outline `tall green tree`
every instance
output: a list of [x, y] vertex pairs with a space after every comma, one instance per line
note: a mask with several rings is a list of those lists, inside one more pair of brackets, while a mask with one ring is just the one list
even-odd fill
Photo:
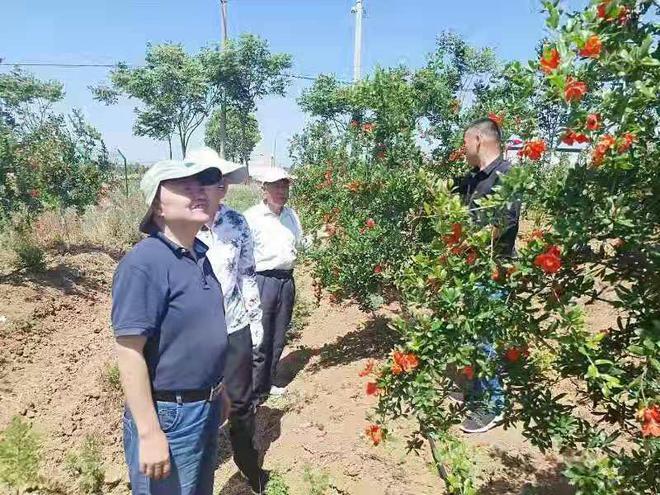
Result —
[[52, 104], [62, 99], [64, 95], [62, 85], [54, 81], [40, 81], [31, 74], [16, 70], [0, 76], [0, 219], [5, 219], [18, 210], [33, 213], [44, 207], [55, 207], [63, 210], [69, 207], [83, 208], [95, 202], [103, 184], [110, 176], [110, 165], [106, 148], [99, 132], [86, 121], [80, 111], [74, 110], [68, 115], [58, 114], [52, 111]]
[[[168, 142], [172, 156], [172, 139], [178, 140], [182, 155], [185, 155], [192, 135], [209, 115], [219, 99], [220, 87], [211, 80], [207, 59], [203, 54], [189, 55], [180, 44], [147, 45], [144, 67], [132, 68], [120, 62], [110, 75], [110, 86], [99, 86], [91, 88], [96, 99], [107, 104], [116, 104], [120, 96], [138, 100], [143, 104], [135, 108], [136, 120], [134, 127], [134, 133], [139, 136], [145, 136]], [[222, 70], [214, 65], [213, 70]]]
[[30, 74], [16, 68], [6, 74], [0, 74], [0, 124], [22, 132], [28, 132], [40, 126], [48, 117], [52, 110], [52, 104], [62, 99], [64, 95], [62, 84], [56, 81], [40, 81]]
[[[229, 40], [226, 46], [220, 51], [207, 49], [204, 54], [211, 71], [211, 77], [217, 88], [224, 88], [227, 108], [235, 108], [240, 123], [241, 141], [246, 144], [249, 140], [250, 120], [257, 109], [257, 102], [266, 96], [271, 95], [285, 96], [290, 79], [286, 71], [292, 67], [292, 57], [288, 54], [271, 52], [267, 41], [257, 36], [249, 34], [245, 34], [234, 40]], [[247, 164], [247, 159], [244, 155], [244, 159]]]
[[[254, 114], [249, 114], [246, 123], [247, 127], [243, 133], [243, 120], [238, 111], [232, 107], [227, 109], [226, 128], [226, 133], [224, 146], [225, 152], [225, 157], [229, 160], [237, 162], [247, 163], [249, 159], [250, 155], [261, 138], [257, 119]], [[220, 147], [221, 133], [220, 127], [221, 115], [221, 109], [216, 109], [212, 114], [206, 125], [205, 138], [205, 144], [210, 147], [219, 151]]]

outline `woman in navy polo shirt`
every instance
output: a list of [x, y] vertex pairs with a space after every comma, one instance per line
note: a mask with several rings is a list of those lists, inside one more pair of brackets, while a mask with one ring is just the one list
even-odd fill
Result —
[[147, 171], [140, 185], [149, 208], [139, 228], [150, 235], [141, 241], [121, 260], [113, 279], [112, 324], [115, 336], [119, 368], [126, 401], [124, 417], [124, 446], [133, 495], [211, 495], [217, 458], [218, 428], [229, 410], [222, 383], [227, 343], [227, 335], [221, 288], [205, 255], [205, 246], [194, 238], [201, 226], [212, 220], [208, 214], [209, 190], [218, 187], [221, 177], [220, 169], [190, 162], [168, 160], [157, 163]]

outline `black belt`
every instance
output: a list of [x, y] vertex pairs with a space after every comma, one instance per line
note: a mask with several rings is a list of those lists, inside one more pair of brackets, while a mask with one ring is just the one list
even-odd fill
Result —
[[257, 272], [257, 274], [268, 277], [271, 277], [281, 279], [293, 279], [293, 270], [288, 270], [274, 269], [272, 270], [266, 270]]
[[211, 402], [218, 398], [221, 393], [224, 389], [224, 384], [221, 383], [216, 386], [204, 389], [180, 391], [153, 391], [152, 396], [154, 401], [185, 403], [196, 402], [205, 400]]

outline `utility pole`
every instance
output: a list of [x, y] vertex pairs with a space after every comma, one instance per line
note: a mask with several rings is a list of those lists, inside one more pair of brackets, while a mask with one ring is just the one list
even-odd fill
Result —
[[362, 19], [364, 10], [363, 7], [363, 0], [357, 0], [351, 12], [356, 14], [355, 25], [354, 55], [353, 81], [356, 82], [361, 79], [361, 59], [362, 37]]
[[125, 191], [125, 195], [128, 199], [129, 195], [128, 175], [127, 160], [125, 156], [121, 151], [120, 149], [117, 149], [117, 151], [122, 158], [124, 163], [124, 169]]
[[[225, 159], [225, 146], [227, 131], [226, 127], [227, 125], [227, 105], [225, 92], [223, 91], [221, 100], [220, 117], [220, 148], [218, 151], [221, 158]], [[222, 50], [226, 49], [228, 37], [227, 20], [227, 0], [220, 0], [222, 31]]]

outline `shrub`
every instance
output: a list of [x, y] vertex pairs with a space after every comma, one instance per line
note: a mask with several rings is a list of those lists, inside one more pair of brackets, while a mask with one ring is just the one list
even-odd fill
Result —
[[117, 364], [113, 363], [108, 366], [104, 371], [103, 376], [103, 382], [107, 390], [112, 394], [119, 394], [122, 390], [119, 368]]
[[[317, 280], [337, 297], [353, 297], [365, 306], [392, 295], [401, 302], [402, 314], [394, 323], [402, 341], [386, 360], [364, 372], [373, 375], [367, 391], [378, 395], [377, 422], [366, 430], [376, 445], [386, 438], [388, 420], [402, 416], [415, 418], [419, 426], [410, 444], [444, 437], [452, 425], [461, 421], [464, 410], [451, 406], [447, 400], [456, 372], [472, 379], [499, 374], [506, 387], [505, 426], [521, 423], [524, 436], [540, 450], [581, 451], [567, 472], [572, 484], [584, 493], [633, 494], [660, 492], [660, 319], [660, 246], [657, 227], [660, 223], [660, 183], [656, 169], [660, 156], [657, 143], [660, 60], [658, 33], [650, 19], [657, 8], [652, 1], [593, 1], [581, 12], [564, 15], [555, 1], [544, 2], [554, 39], [548, 42], [549, 60], [508, 64], [499, 76], [477, 84], [472, 109], [449, 103], [460, 98], [467, 64], [462, 58], [475, 50], [446, 51], [456, 40], [443, 41], [444, 57], [434, 57], [424, 71], [378, 69], [372, 77], [347, 88], [322, 77], [300, 103], [317, 119], [294, 142], [297, 201], [308, 230], [317, 233], [317, 244], [311, 255]], [[544, 227], [521, 241], [516, 259], [501, 258], [494, 249], [494, 228], [475, 226], [448, 179], [461, 173], [460, 153], [448, 153], [458, 142], [464, 119], [496, 111], [506, 134], [516, 134], [525, 140], [519, 166], [513, 168], [492, 196], [478, 203], [479, 211], [494, 227], [501, 224], [501, 211], [514, 200], [532, 205]], [[575, 164], [539, 171], [549, 143], [578, 138], [591, 143]], [[582, 305], [595, 301], [610, 306], [619, 318], [609, 329], [588, 329]], [[474, 489], [464, 455], [457, 457], [459, 464], [447, 470], [455, 476], [448, 488], [458, 495]], [[493, 358], [484, 357], [483, 341], [494, 344]], [[419, 135], [431, 137], [423, 152]], [[546, 114], [535, 111], [542, 102]]]
[[31, 426], [19, 417], [14, 417], [9, 425], [0, 436], [0, 481], [10, 487], [19, 490], [23, 490], [37, 485], [39, 480], [38, 472], [41, 459], [41, 442]]
[[276, 472], [271, 472], [269, 480], [266, 491], [266, 495], [289, 495], [290, 491], [288, 485], [280, 474]]
[[324, 472], [317, 472], [308, 466], [304, 466], [303, 481], [309, 485], [306, 491], [309, 495], [325, 495], [330, 487], [330, 479], [328, 474]]
[[105, 472], [102, 461], [100, 446], [101, 445], [97, 437], [88, 434], [84, 439], [82, 444], [78, 452], [72, 452], [67, 456], [66, 465], [68, 472], [78, 480], [78, 486], [83, 493], [94, 494], [101, 493]]

